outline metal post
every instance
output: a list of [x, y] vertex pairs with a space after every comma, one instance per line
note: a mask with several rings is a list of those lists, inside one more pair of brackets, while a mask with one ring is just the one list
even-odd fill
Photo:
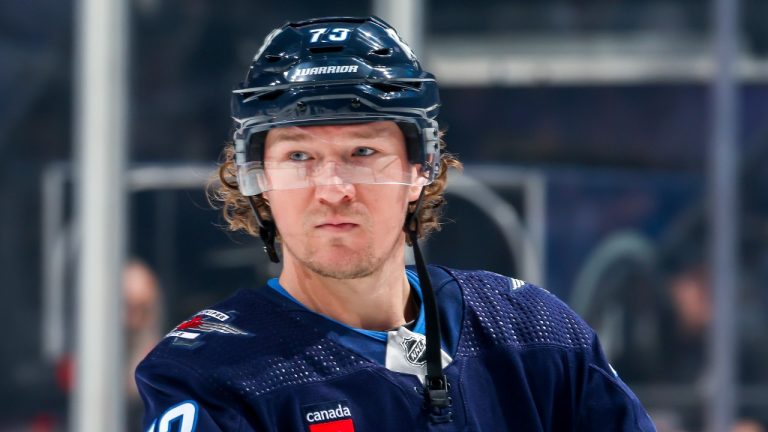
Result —
[[730, 431], [736, 409], [736, 360], [737, 354], [736, 305], [739, 289], [737, 274], [738, 179], [738, 101], [735, 65], [738, 48], [738, 28], [739, 0], [714, 0], [713, 10], [715, 65], [715, 71], [712, 86], [712, 109], [713, 129], [711, 137], [709, 167], [710, 193], [709, 210], [711, 249], [710, 254], [713, 289], [713, 308], [714, 314], [711, 331], [709, 365], [710, 377], [708, 391], [707, 430], [711, 432]]
[[425, 0], [374, 0], [374, 14], [386, 21], [396, 29], [398, 33], [420, 59], [425, 58], [424, 45], [425, 24], [424, 19]]
[[126, 198], [124, 180], [126, 130], [127, 64], [127, 6], [125, 0], [80, 0], [78, 4], [76, 46], [77, 66], [75, 139], [77, 144], [76, 195], [76, 218], [81, 236], [77, 271], [76, 310], [76, 386], [71, 412], [71, 430], [81, 432], [123, 431], [125, 426], [124, 407], [123, 329], [121, 302], [121, 277], [125, 245]]

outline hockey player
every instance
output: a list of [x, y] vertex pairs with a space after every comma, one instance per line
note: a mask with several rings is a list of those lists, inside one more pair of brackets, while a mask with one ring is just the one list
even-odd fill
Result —
[[[379, 431], [654, 431], [654, 426], [638, 400], [608, 365], [594, 332], [564, 304], [544, 290], [526, 282], [483, 271], [463, 271], [425, 265], [416, 240], [436, 228], [448, 167], [461, 164], [443, 151], [436, 117], [440, 105], [435, 77], [422, 70], [414, 54], [391, 27], [377, 18], [323, 18], [287, 24], [269, 34], [231, 102], [236, 128], [220, 169], [221, 185], [216, 195], [231, 229], [242, 229], [261, 237], [271, 260], [284, 263], [280, 276], [258, 289], [241, 290], [225, 301], [201, 311], [172, 330], [137, 369], [137, 382], [146, 407], [145, 431], [299, 431], [322, 432]], [[416, 268], [405, 267], [404, 243], [413, 246]]]

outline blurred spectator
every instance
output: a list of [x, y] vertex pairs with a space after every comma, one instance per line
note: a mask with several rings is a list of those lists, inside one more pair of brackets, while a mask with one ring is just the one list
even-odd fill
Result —
[[[669, 328], [661, 334], [662, 344], [661, 349], [666, 360], [663, 368], [659, 369], [657, 378], [666, 382], [692, 385], [698, 389], [704, 389], [709, 357], [708, 349], [710, 329], [714, 311], [710, 270], [704, 264], [696, 263], [684, 267], [669, 278], [668, 293], [672, 308], [672, 315]], [[739, 290], [740, 301], [737, 322], [737, 332], [740, 338], [736, 343], [738, 347], [737, 359], [739, 382], [745, 384], [766, 383], [766, 370], [764, 363], [766, 357], [764, 336], [754, 337], [762, 332], [761, 320], [755, 318], [755, 314], [760, 314], [761, 305], [750, 304], [743, 299], [750, 290], [748, 284], [743, 284]], [[765, 426], [768, 419], [760, 408], [741, 407], [738, 413], [739, 419], [732, 430], [736, 432], [766, 431]], [[703, 413], [698, 409], [680, 410], [681, 422], [685, 431], [702, 429]]]
[[125, 335], [126, 349], [125, 354], [126, 362], [125, 367], [126, 373], [125, 377], [128, 409], [127, 415], [129, 430], [138, 430], [142, 413], [142, 406], [134, 378], [134, 370], [138, 364], [157, 343], [161, 337], [161, 306], [159, 284], [156, 276], [147, 264], [137, 259], [133, 259], [126, 264], [123, 275], [123, 286]]
[[706, 365], [707, 357], [707, 340], [709, 327], [712, 317], [712, 304], [711, 293], [707, 271], [703, 266], [697, 265], [673, 276], [669, 285], [669, 294], [672, 302], [673, 314], [673, 326], [668, 333], [670, 338], [663, 350], [667, 355], [666, 380], [680, 382], [695, 382], [700, 379]]
[[732, 432], [766, 432], [766, 428], [758, 423], [752, 420], [741, 420], [733, 427]]
[[[134, 380], [134, 370], [139, 363], [161, 338], [162, 313], [161, 295], [157, 277], [153, 271], [146, 263], [134, 258], [125, 265], [122, 282], [122, 288], [124, 312], [123, 317], [125, 341], [125, 370], [126, 402], [127, 406], [126, 421], [126, 431], [139, 430], [143, 409]], [[20, 409], [15, 418], [6, 419], [0, 418], [0, 432], [52, 432], [66, 430], [67, 420], [67, 406], [73, 392], [76, 367], [72, 353], [65, 353], [58, 361], [52, 364], [40, 365], [34, 364], [34, 375], [38, 377], [34, 382], [37, 403], [21, 398], [21, 404], [27, 408]]]

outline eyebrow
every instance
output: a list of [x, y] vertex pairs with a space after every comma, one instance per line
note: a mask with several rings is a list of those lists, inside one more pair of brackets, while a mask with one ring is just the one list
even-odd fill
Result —
[[292, 128], [288, 129], [277, 129], [273, 131], [277, 133], [275, 137], [274, 135], [270, 141], [274, 142], [276, 141], [285, 142], [290, 142], [301, 141], [306, 138], [307, 138], [309, 134], [300, 130], [298, 131]]
[[[273, 138], [274, 141], [287, 142], [301, 142], [308, 138], [311, 138], [312, 134], [299, 129], [291, 128], [287, 128], [279, 130], [279, 135]], [[381, 125], [377, 125], [372, 128], [361, 129], [350, 132], [345, 132], [344, 138], [369, 139], [384, 135], [386, 131], [385, 126]], [[277, 128], [274, 132], [278, 132]]]

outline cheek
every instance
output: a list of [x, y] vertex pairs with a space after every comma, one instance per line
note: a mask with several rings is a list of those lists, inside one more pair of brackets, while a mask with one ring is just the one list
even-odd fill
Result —
[[282, 191], [278, 192], [269, 192], [265, 193], [265, 198], [269, 201], [271, 213], [281, 235], [289, 234], [301, 226], [301, 219], [304, 212], [302, 205], [303, 199], [297, 191]]
[[[384, 186], [378, 186], [386, 190], [386, 194], [380, 191], [376, 194], [371, 194], [366, 206], [374, 224], [373, 229], [379, 232], [398, 232], [404, 222], [408, 204], [411, 200], [412, 193], [411, 188]], [[416, 198], [418, 198], [418, 192], [416, 192]]]

